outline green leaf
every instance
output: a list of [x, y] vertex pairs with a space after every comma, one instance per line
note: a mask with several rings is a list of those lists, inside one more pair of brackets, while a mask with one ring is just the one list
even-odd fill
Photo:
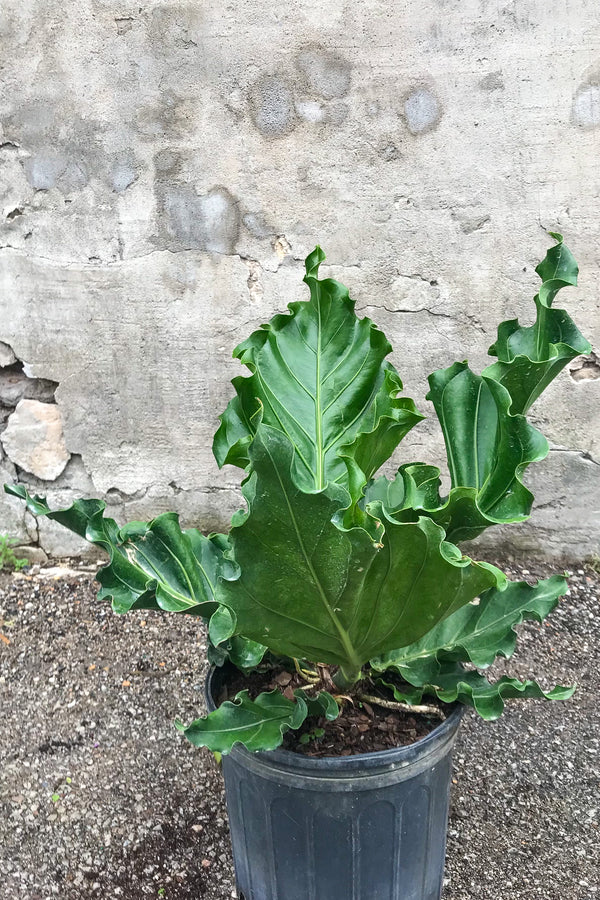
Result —
[[567, 583], [562, 576], [554, 576], [531, 585], [523, 582], [511, 582], [502, 590], [491, 588], [484, 592], [478, 602], [463, 607], [439, 623], [420, 640], [410, 645], [379, 656], [370, 661], [373, 670], [384, 671], [391, 667], [412, 683], [412, 679], [408, 676], [413, 665], [420, 666], [424, 660], [429, 666], [429, 660], [470, 662], [479, 668], [485, 668], [491, 665], [498, 656], [510, 658], [514, 652], [517, 635], [513, 628], [525, 620], [541, 621], [557, 606], [559, 597], [566, 593]]
[[542, 280], [541, 288], [534, 301], [536, 306], [536, 321], [532, 326], [522, 327], [517, 319], [504, 322], [499, 326], [497, 341], [490, 347], [489, 354], [498, 357], [498, 361], [484, 370], [483, 375], [500, 383], [507, 389], [512, 399], [511, 414], [525, 413], [548, 385], [569, 362], [579, 355], [591, 353], [591, 345], [581, 334], [565, 310], [552, 308], [552, 303], [560, 288], [577, 285], [578, 267], [576, 261], [564, 243], [561, 234], [550, 233], [558, 243], [549, 249], [545, 258], [535, 270]]
[[489, 667], [497, 656], [512, 657], [516, 640], [515, 626], [526, 619], [540, 622], [554, 609], [567, 587], [564, 577], [553, 576], [534, 585], [523, 582], [509, 583], [504, 590], [490, 589], [482, 594], [478, 604], [470, 604], [454, 613], [413, 644], [375, 658], [370, 662], [374, 671], [400, 674], [406, 684], [383, 682], [393, 690], [395, 699], [414, 704], [419, 703], [424, 694], [432, 694], [446, 702], [458, 701], [473, 706], [484, 719], [495, 719], [502, 713], [505, 699], [517, 697], [533, 697], [549, 699], [567, 699], [575, 688], [557, 687], [545, 693], [535, 681], [522, 681], [506, 676], [492, 684], [479, 672], [465, 669], [462, 663], [468, 662], [480, 668]]
[[203, 746], [223, 754], [229, 753], [235, 743], [242, 743], [249, 751], [272, 750], [281, 745], [284, 731], [300, 728], [307, 714], [307, 707], [303, 700], [290, 701], [277, 691], [260, 694], [255, 700], [251, 700], [247, 690], [238, 693], [233, 701], [226, 701], [214, 711], [185, 727], [180, 723], [175, 723], [190, 742], [196, 746]]
[[498, 331], [498, 341], [489, 351], [498, 355], [499, 361], [485, 369], [481, 376], [475, 375], [463, 361], [431, 374], [428, 399], [432, 400], [443, 432], [452, 484], [447, 498], [439, 495], [439, 469], [421, 464], [403, 465], [392, 484], [381, 478], [367, 486], [363, 508], [368, 511], [370, 502], [379, 498], [388, 512], [397, 520], [406, 521], [424, 513], [446, 530], [448, 539], [453, 541], [472, 540], [490, 525], [523, 521], [530, 515], [533, 496], [521, 481], [526, 468], [547, 455], [548, 445], [543, 435], [529, 424], [523, 414], [566, 363], [574, 357], [591, 349], [564, 311], [551, 309], [551, 303], [559, 289], [577, 281], [577, 265], [559, 235], [552, 235], [558, 241], [537, 269], [544, 283], [535, 299], [537, 314], [535, 325], [522, 329], [517, 320], [502, 323]]
[[24, 499], [30, 512], [56, 521], [105, 550], [111, 561], [98, 571], [97, 580], [101, 584], [98, 599], [111, 599], [114, 612], [124, 613], [131, 609], [146, 608], [187, 613], [209, 617], [217, 610], [214, 594], [217, 577], [223, 567], [232, 567], [225, 557], [227, 538], [222, 535], [212, 535], [208, 538], [195, 529], [181, 530], [176, 513], [163, 513], [149, 523], [134, 522], [120, 528], [113, 519], [104, 517], [105, 504], [98, 500], [77, 500], [68, 509], [50, 510], [43, 496], [30, 496], [22, 485], [5, 485], [6, 492]]
[[422, 509], [437, 509], [441, 504], [439, 491], [440, 483], [440, 470], [435, 466], [417, 462], [401, 465], [395, 477], [392, 481], [382, 476], [370, 482], [366, 489], [363, 506], [368, 510], [368, 504], [374, 501], [379, 501], [388, 514], [397, 517], [404, 511], [412, 513]]
[[338, 704], [334, 697], [326, 691], [322, 691], [314, 697], [307, 694], [305, 690], [301, 689], [296, 689], [293, 695], [303, 700], [307, 708], [307, 715], [319, 717], [325, 716], [326, 720], [332, 721], [338, 718], [340, 711]]
[[290, 315], [277, 315], [236, 348], [233, 355], [252, 371], [251, 377], [232, 380], [237, 394], [221, 417], [221, 424], [215, 436], [213, 450], [220, 467], [228, 462], [246, 469], [250, 461], [249, 448], [261, 420], [286, 435], [294, 448], [294, 480], [307, 490], [324, 488], [327, 482], [347, 483], [348, 476], [345, 462], [340, 456], [341, 447], [353, 445], [347, 453], [354, 461], [354, 478], [363, 484], [390, 454], [402, 437], [422, 418], [410, 399], [396, 397], [403, 386], [397, 372], [385, 359], [392, 348], [385, 336], [368, 318], [358, 319], [346, 287], [331, 279], [318, 280], [319, 265], [326, 258], [318, 246], [307, 259], [305, 282], [310, 290], [310, 300], [289, 304]]
[[574, 694], [575, 688], [558, 686], [547, 692], [542, 689], [537, 682], [530, 680], [523, 681], [503, 675], [497, 682], [491, 683], [479, 672], [466, 670], [461, 664], [447, 661], [437, 665], [437, 670], [431, 673], [431, 679], [407, 689], [386, 681], [381, 682], [392, 690], [396, 701], [416, 704], [420, 702], [424, 694], [434, 695], [444, 702], [452, 703], [457, 701], [473, 707], [484, 720], [495, 720], [503, 713], [505, 700], [511, 698], [534, 698], [550, 700], [566, 700]]
[[231, 530], [232, 553], [241, 570], [238, 579], [218, 583], [217, 600], [235, 611], [239, 633], [264, 645], [276, 654], [339, 665], [355, 673], [373, 655], [415, 641], [438, 622], [491, 586], [503, 583], [503, 576], [495, 568], [463, 558], [457, 548], [445, 541], [443, 530], [426, 517], [414, 523], [380, 522], [381, 539], [375, 543], [363, 528], [341, 529], [331, 519], [348, 505], [348, 492], [332, 483], [323, 492], [305, 493], [291, 480], [293, 448], [281, 432], [262, 424], [250, 448], [253, 473], [243, 486], [249, 512]]
[[211, 616], [209, 622], [209, 638], [215, 647], [231, 638], [235, 631], [235, 618], [231, 611], [227, 607], [219, 606]]
[[533, 462], [544, 458], [548, 451], [547, 440], [522, 416], [509, 414], [511, 399], [504, 387], [485, 376], [476, 376], [465, 363], [455, 363], [447, 369], [437, 371], [430, 376], [431, 389], [427, 396], [433, 401], [445, 440], [452, 487], [447, 498], [439, 495], [440, 473], [438, 467], [417, 463], [401, 466], [392, 483], [383, 476], [367, 485], [363, 506], [368, 512], [370, 503], [379, 499], [388, 514], [398, 521], [413, 520], [419, 514], [428, 516], [445, 530], [449, 540], [456, 542], [475, 538], [490, 525], [522, 521], [530, 515], [533, 496], [521, 480], [524, 471]]
[[27, 509], [34, 515], [38, 516], [42, 515], [54, 520], [85, 539], [87, 527], [90, 521], [98, 512], [102, 512], [107, 505], [103, 502], [96, 499], [78, 500], [66, 509], [51, 511], [48, 506], [44, 497], [37, 495], [30, 496], [23, 484], [5, 484], [4, 489], [7, 494], [15, 496], [26, 501]]
[[222, 666], [227, 660], [243, 671], [247, 671], [257, 667], [261, 662], [267, 651], [265, 646], [256, 642], [249, 640], [238, 634], [234, 634], [229, 639], [216, 647], [209, 639], [207, 651], [208, 660], [211, 665]]
[[267, 650], [265, 646], [257, 642], [248, 639], [240, 635], [234, 635], [228, 644], [228, 658], [236, 667], [245, 670], [254, 668], [260, 664]]
[[[450, 494], [445, 512], [453, 513], [444, 524], [448, 531], [448, 537], [454, 539], [461, 528], [474, 526], [468, 513], [469, 505], [474, 506], [472, 514], [476, 523], [484, 519], [490, 524], [521, 521], [529, 516], [534, 497], [521, 481], [521, 476], [529, 464], [544, 458], [548, 451], [547, 441], [540, 432], [528, 423], [524, 416], [509, 414], [511, 399], [506, 389], [488, 377], [474, 375], [465, 363], [456, 363], [447, 369], [436, 371], [429, 378], [431, 389], [427, 396], [433, 403], [444, 435], [453, 490], [460, 491], [457, 495]], [[463, 501], [460, 518], [456, 513], [455, 504], [457, 500]]]

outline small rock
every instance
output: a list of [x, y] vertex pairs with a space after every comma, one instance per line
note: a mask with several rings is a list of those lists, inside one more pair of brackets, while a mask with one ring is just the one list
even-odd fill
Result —
[[43, 403], [36, 400], [21, 400], [13, 414], [9, 417], [7, 427], [1, 436], [1, 440], [7, 455], [12, 462], [41, 479], [52, 481], [62, 473], [70, 457], [64, 440], [61, 410], [54, 404]]
[[0, 367], [4, 367], [9, 366], [13, 364], [18, 360], [12, 349], [9, 345], [5, 343], [0, 341]]

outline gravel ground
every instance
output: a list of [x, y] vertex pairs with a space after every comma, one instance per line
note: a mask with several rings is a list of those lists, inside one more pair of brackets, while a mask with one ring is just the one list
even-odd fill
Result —
[[[221, 777], [209, 753], [192, 748], [172, 727], [175, 716], [188, 722], [203, 709], [204, 635], [194, 620], [139, 612], [120, 618], [96, 600], [92, 574], [79, 569], [45, 569], [36, 574], [0, 575], [0, 707], [3, 715], [0, 736], [0, 897], [6, 900], [105, 898], [201, 898], [221, 900], [235, 896]], [[444, 900], [600, 900], [600, 718], [598, 713], [600, 633], [598, 598], [600, 579], [594, 572], [578, 569], [573, 575], [570, 592], [545, 626], [523, 625], [520, 648], [509, 669], [520, 677], [543, 675], [544, 684], [577, 682], [581, 687], [568, 703], [512, 702], [501, 721], [489, 724], [468, 715], [456, 751]]]

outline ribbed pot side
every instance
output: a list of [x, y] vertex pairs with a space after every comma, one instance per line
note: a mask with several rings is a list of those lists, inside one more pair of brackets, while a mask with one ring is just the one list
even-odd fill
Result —
[[[313, 758], [282, 750], [252, 753], [239, 745], [222, 759], [238, 893], [245, 900], [439, 900], [442, 888], [453, 746], [463, 711], [459, 706], [426, 737], [407, 747], [347, 757]], [[214, 709], [228, 670], [212, 669], [206, 678], [207, 707]]]

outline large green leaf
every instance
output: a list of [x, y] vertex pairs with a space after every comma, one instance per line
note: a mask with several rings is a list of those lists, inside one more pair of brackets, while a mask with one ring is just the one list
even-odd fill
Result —
[[310, 290], [310, 301], [289, 303], [290, 315], [277, 315], [236, 348], [233, 355], [253, 372], [249, 378], [238, 377], [232, 381], [237, 394], [222, 415], [213, 447], [219, 465], [230, 463], [246, 468], [249, 463], [249, 448], [261, 420], [286, 435], [294, 448], [295, 481], [308, 490], [324, 488], [327, 482], [347, 482], [346, 462], [338, 454], [344, 445], [354, 444], [349, 454], [363, 470], [357, 475], [360, 485], [378, 469], [405, 434], [422, 418], [411, 400], [397, 397], [402, 388], [398, 372], [384, 359], [392, 349], [385, 336], [368, 318], [358, 319], [346, 287], [331, 279], [318, 280], [318, 269], [325, 256], [318, 246], [307, 258], [305, 282]]
[[234, 635], [236, 623], [235, 619], [231, 612], [227, 607], [219, 606], [212, 615], [209, 622], [209, 638], [211, 642], [215, 647], [228, 640]]
[[267, 646], [273, 653], [343, 666], [344, 670], [358, 670], [371, 656], [417, 640], [435, 624], [491, 586], [503, 583], [503, 576], [493, 567], [462, 557], [456, 547], [444, 541], [444, 531], [425, 516], [413, 523], [384, 522], [380, 509], [380, 539], [374, 542], [362, 527], [344, 530], [332, 521], [336, 513], [348, 505], [348, 492], [335, 483], [320, 492], [305, 492], [293, 482], [293, 448], [282, 432], [262, 424], [249, 448], [253, 473], [244, 486], [249, 511], [231, 530], [232, 551], [241, 573], [235, 580], [220, 581], [216, 598], [235, 612], [239, 633]]
[[51, 510], [43, 497], [29, 495], [22, 484], [5, 485], [6, 492], [25, 500], [28, 508], [34, 515], [42, 515], [56, 521], [109, 553], [110, 563], [99, 570], [97, 578], [102, 587], [97, 597], [111, 600], [114, 612], [124, 613], [133, 608], [148, 608], [187, 613], [209, 617], [217, 611], [214, 593], [218, 572], [231, 565], [224, 557], [228, 544], [224, 535], [212, 535], [209, 539], [195, 529], [181, 530], [176, 513], [163, 513], [149, 523], [133, 522], [120, 529], [114, 519], [104, 517], [105, 504], [98, 500], [77, 500], [67, 509]]
[[497, 340], [489, 350], [490, 355], [497, 356], [499, 360], [484, 370], [484, 375], [502, 384], [508, 391], [512, 399], [511, 414], [525, 413], [532, 404], [567, 363], [579, 355], [591, 352], [591, 345], [581, 334], [565, 310], [552, 308], [552, 303], [560, 288], [577, 285], [578, 265], [559, 234], [551, 233], [558, 243], [549, 249], [545, 258], [535, 270], [543, 281], [540, 290], [535, 298], [536, 320], [532, 326], [526, 327], [520, 325], [518, 319], [503, 322], [499, 327]]
[[404, 676], [415, 664], [419, 667], [424, 659], [429, 666], [430, 661], [460, 661], [469, 662], [480, 668], [485, 668], [492, 664], [497, 656], [508, 658], [513, 654], [516, 641], [515, 626], [526, 620], [542, 621], [556, 607], [559, 597], [566, 593], [567, 583], [562, 576], [552, 576], [533, 585], [523, 582], [509, 582], [504, 589], [491, 588], [484, 592], [476, 603], [466, 605], [439, 623], [417, 642], [371, 659], [371, 667], [377, 671], [393, 668]]
[[533, 462], [544, 458], [548, 451], [547, 440], [522, 416], [509, 414], [510, 396], [501, 385], [484, 376], [476, 376], [465, 363], [456, 363], [447, 369], [435, 372], [430, 378], [431, 389], [427, 397], [433, 401], [445, 439], [452, 485], [449, 495], [443, 498], [439, 493], [440, 470], [436, 467], [420, 463], [403, 465], [392, 482], [381, 476], [367, 486], [363, 505], [368, 512], [372, 501], [380, 501], [389, 515], [397, 521], [412, 520], [417, 515], [426, 515], [446, 530], [447, 539], [456, 542], [473, 539], [491, 525], [522, 521], [530, 515], [533, 496], [521, 480], [524, 470]]
[[[534, 497], [521, 481], [521, 476], [529, 464], [547, 456], [548, 444], [543, 435], [526, 421], [524, 416], [510, 414], [511, 397], [504, 387], [487, 376], [476, 376], [465, 363], [456, 363], [447, 369], [437, 371], [430, 376], [430, 390], [427, 396], [433, 402], [445, 440], [452, 487], [460, 492], [457, 499], [465, 498], [464, 488], [471, 489], [473, 515], [477, 521], [484, 517], [490, 524], [521, 521], [529, 516]], [[455, 514], [447, 524], [449, 538], [460, 528], [471, 526], [470, 520], [459, 520]]]
[[447, 498], [439, 495], [439, 469], [418, 463], [402, 467], [392, 484], [381, 478], [367, 486], [363, 507], [368, 511], [370, 501], [380, 500], [390, 515], [403, 522], [424, 513], [445, 529], [450, 541], [472, 540], [490, 525], [522, 521], [530, 515], [533, 497], [522, 481], [523, 472], [533, 462], [543, 459], [547, 455], [548, 445], [543, 435], [529, 424], [523, 414], [568, 361], [591, 349], [564, 311], [551, 309], [552, 300], [563, 286], [577, 284], [577, 265], [559, 235], [553, 235], [558, 242], [536, 270], [542, 279], [542, 285], [535, 299], [537, 315], [535, 324], [525, 329], [515, 320], [500, 324], [497, 343], [489, 350], [500, 358], [479, 376], [469, 369], [466, 362], [458, 362], [431, 375], [428, 399], [432, 400], [443, 432], [452, 485]]
[[249, 751], [272, 750], [281, 745], [285, 730], [300, 728], [307, 715], [307, 705], [301, 697], [292, 702], [277, 691], [260, 694], [255, 700], [251, 700], [247, 690], [238, 693], [233, 701], [226, 701], [214, 711], [196, 720], [186, 727], [177, 721], [177, 726], [192, 744], [225, 754], [229, 753], [236, 743], [242, 743]]
[[[471, 663], [479, 668], [488, 668], [498, 656], [512, 657], [516, 640], [515, 626], [525, 620], [542, 621], [555, 607], [567, 588], [565, 579], [557, 575], [533, 585], [522, 582], [509, 583], [503, 590], [492, 588], [482, 594], [478, 603], [465, 606], [438, 624], [419, 641], [372, 659], [371, 666], [374, 671], [389, 673], [382, 683], [392, 689], [397, 700], [414, 704], [419, 703], [426, 694], [434, 695], [446, 702], [460, 701], [474, 707], [483, 718], [494, 719], [502, 713], [505, 699], [519, 697], [567, 699], [575, 688], [557, 687], [545, 693], [536, 681], [523, 681], [505, 676], [493, 683], [479, 672], [464, 668], [463, 662]], [[389, 681], [391, 672], [401, 676], [405, 684]]]
[[423, 665], [421, 677], [412, 672], [414, 680], [421, 682], [413, 687], [405, 687], [382, 679], [383, 684], [391, 689], [397, 701], [418, 704], [426, 694], [433, 695], [447, 703], [459, 702], [474, 707], [480, 716], [487, 720], [497, 719], [503, 712], [505, 700], [511, 698], [533, 698], [551, 700], [566, 700], [574, 693], [575, 687], [556, 686], [551, 691], [544, 691], [537, 682], [530, 680], [521, 681], [504, 675], [496, 682], [491, 682], [479, 672], [466, 670], [461, 664], [448, 661], [427, 669]]

